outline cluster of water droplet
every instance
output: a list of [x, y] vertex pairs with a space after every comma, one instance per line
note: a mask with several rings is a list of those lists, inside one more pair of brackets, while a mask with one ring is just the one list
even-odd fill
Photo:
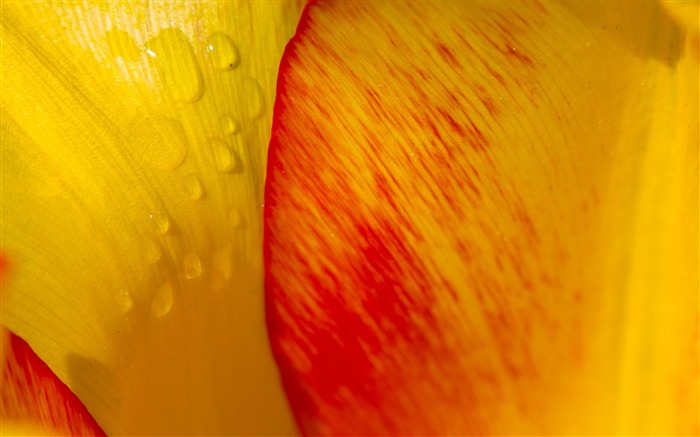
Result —
[[[181, 30], [174, 28], [163, 29], [140, 47], [128, 32], [115, 28], [107, 32], [106, 39], [112, 55], [129, 63], [141, 62], [154, 68], [160, 80], [164, 97], [178, 104], [196, 105], [205, 94], [205, 82], [201, 67], [192, 44]], [[186, 160], [188, 152], [188, 135], [182, 123], [171, 116], [159, 115], [151, 115], [135, 119], [128, 133], [132, 142], [138, 145], [138, 155], [152, 168], [158, 170], [175, 170]], [[196, 142], [202, 145], [201, 152], [207, 163], [219, 174], [235, 174], [243, 171], [243, 162], [236, 147], [240, 141], [241, 126], [232, 113], [225, 112], [218, 117], [217, 128], [221, 131]], [[207, 73], [225, 75], [236, 69], [240, 63], [239, 52], [232, 38], [223, 32], [214, 32], [207, 37], [200, 49], [206, 64], [212, 68]], [[149, 215], [149, 231], [143, 239], [142, 249], [148, 263], [156, 265], [164, 261], [164, 247], [168, 247], [166, 237], [172, 237], [173, 222], [170, 216], [164, 211], [158, 210]], [[150, 313], [158, 319], [170, 313], [178, 284], [171, 280], [166, 280], [152, 293]], [[206, 200], [206, 187], [196, 172], [187, 171], [182, 177], [180, 186], [186, 198], [195, 201]], [[186, 251], [180, 262], [181, 272], [186, 280], [193, 280], [201, 276], [204, 270], [201, 258], [195, 251]], [[262, 101], [259, 84], [252, 79], [245, 77], [242, 88], [252, 90], [245, 96], [250, 102], [250, 115], [255, 116], [257, 112], [262, 112]], [[227, 279], [230, 274], [232, 250], [230, 244], [214, 255], [212, 262], [221, 277]], [[241, 213], [235, 208], [228, 212], [228, 224], [234, 228], [242, 227]], [[124, 312], [131, 311], [134, 306], [134, 299], [127, 291], [121, 291], [120, 298]]]

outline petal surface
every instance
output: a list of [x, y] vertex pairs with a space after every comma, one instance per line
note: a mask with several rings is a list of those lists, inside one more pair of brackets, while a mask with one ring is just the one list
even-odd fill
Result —
[[2, 420], [1, 435], [62, 435], [101, 436], [105, 435], [80, 401], [65, 384], [58, 380], [53, 372], [42, 362], [25, 342], [15, 335], [10, 334], [7, 361], [4, 365], [2, 375], [2, 395], [0, 407], [0, 416]]
[[86, 406], [107, 433], [119, 435], [284, 435], [296, 432], [267, 343], [264, 321], [261, 206], [275, 82], [282, 50], [295, 30], [304, 2], [244, 2], [98, 1], [36, 2], [2, 2], [2, 250], [14, 261], [13, 281], [5, 290], [13, 300], [3, 308], [2, 323], [24, 339]]
[[284, 383], [300, 427], [307, 435], [686, 435], [698, 433], [698, 37], [655, 2], [326, 2], [311, 6], [285, 56], [279, 82], [266, 186], [265, 243], [268, 325]]

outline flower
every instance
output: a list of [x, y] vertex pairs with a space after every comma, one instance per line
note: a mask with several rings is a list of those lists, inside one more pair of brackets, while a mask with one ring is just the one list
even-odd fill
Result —
[[265, 212], [265, 259], [269, 334], [295, 420], [304, 434], [530, 434], [697, 433], [698, 381], [698, 356], [698, 146], [698, 26], [682, 5], [652, 2], [639, 4], [473, 3], [320, 2], [309, 7], [280, 71], [266, 192], [263, 199], [264, 164], [277, 62], [299, 16], [299, 3], [213, 3], [3, 4], [3, 145], [2, 184], [24, 187], [3, 194], [3, 247], [17, 266], [11, 285], [13, 303], [3, 309], [3, 323], [24, 338], [86, 405], [107, 433], [192, 434], [288, 433], [294, 430], [267, 346], [262, 315], [262, 204]]

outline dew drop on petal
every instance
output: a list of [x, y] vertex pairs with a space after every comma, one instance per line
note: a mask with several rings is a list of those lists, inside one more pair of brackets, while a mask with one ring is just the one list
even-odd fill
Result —
[[136, 43], [129, 33], [118, 28], [114, 28], [106, 33], [107, 42], [113, 57], [122, 57], [125, 61], [132, 62], [138, 61], [141, 53]]
[[202, 264], [200, 259], [196, 253], [190, 252], [183, 257], [183, 263], [185, 275], [188, 279], [192, 279], [197, 277], [201, 275], [202, 271]]
[[170, 230], [171, 224], [169, 216], [165, 212], [161, 211], [157, 211], [152, 213], [149, 217], [151, 224], [152, 228], [157, 232], [161, 234], [165, 234]]
[[220, 117], [220, 122], [222, 130], [227, 134], [235, 134], [239, 132], [240, 127], [238, 123], [230, 114], [225, 114]]
[[152, 264], [157, 263], [161, 259], [162, 253], [161, 247], [157, 241], [150, 237], [146, 237], [144, 241], [144, 250], [147, 261]]
[[146, 46], [149, 57], [156, 67], [165, 91], [175, 100], [179, 102], [194, 102], [200, 98], [203, 91], [202, 76], [191, 45], [186, 36], [181, 30], [174, 28], [167, 28], [160, 31], [158, 35], [149, 41]]
[[238, 65], [239, 61], [238, 51], [232, 39], [224, 33], [217, 32], [210, 35], [206, 42], [205, 47], [210, 57], [215, 68], [219, 70], [227, 70], [235, 68]]
[[200, 180], [195, 174], [189, 174], [183, 177], [183, 184], [186, 192], [189, 198], [193, 200], [199, 200], [203, 195], [204, 190]]
[[183, 161], [187, 152], [187, 142], [185, 133], [181, 123], [174, 119], [163, 117], [145, 117], [132, 122], [130, 129], [131, 145], [136, 152], [141, 155], [144, 161], [153, 167], [163, 170], [171, 170], [179, 166]]
[[213, 255], [212, 262], [213, 267], [221, 274], [223, 279], [227, 280], [231, 277], [233, 265], [233, 248], [231, 245], [227, 245], [219, 250]]
[[240, 169], [239, 158], [236, 152], [232, 149], [227, 141], [217, 137], [213, 137], [206, 141], [206, 152], [209, 160], [219, 172], [233, 172]]
[[234, 264], [234, 251], [232, 245], [229, 244], [221, 248], [214, 253], [212, 257], [212, 268], [210, 276], [210, 286], [212, 290], [223, 290], [226, 286], [232, 276]]
[[172, 308], [173, 300], [173, 287], [171, 282], [165, 282], [159, 287], [154, 296], [151, 305], [151, 312], [153, 316], [160, 318], [168, 314]]
[[256, 119], [262, 117], [265, 112], [265, 103], [262, 89], [259, 83], [254, 78], [248, 77], [243, 80], [242, 86], [241, 103], [245, 116], [252, 119]]

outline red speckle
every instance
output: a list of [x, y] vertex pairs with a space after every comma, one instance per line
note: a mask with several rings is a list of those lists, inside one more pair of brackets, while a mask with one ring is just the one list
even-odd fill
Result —
[[10, 264], [8, 258], [2, 253], [0, 253], [0, 284], [4, 281], [7, 276], [10, 269]]
[[470, 126], [469, 133], [471, 134], [467, 136], [469, 143], [475, 151], [481, 152], [485, 152], [488, 145], [488, 142], [478, 127], [474, 123], [471, 119], [468, 119]]
[[507, 52], [509, 56], [514, 57], [529, 66], [533, 66], [534, 64], [531, 59], [520, 51], [514, 46], [510, 44], [507, 44]]
[[[434, 138], [439, 142], [443, 143], [444, 141], [436, 125], [432, 121], [428, 120], [428, 126]], [[440, 108], [436, 108], [436, 110], [440, 111]]]
[[441, 108], [437, 108], [437, 110], [441, 115], [443, 120], [447, 121], [451, 129], [460, 136], [465, 136], [466, 132], [460, 124], [445, 110]]
[[461, 69], [461, 65], [455, 57], [453, 52], [447, 47], [443, 44], [437, 44], [436, 46], [439, 52], [444, 59], [449, 62], [452, 66], [456, 68]]
[[502, 87], [506, 87], [508, 85], [507, 84], [503, 75], [494, 70], [492, 66], [487, 62], [484, 59], [480, 58], [480, 59], [482, 63], [489, 73]]
[[491, 116], [495, 117], [498, 113], [498, 111], [493, 100], [491, 98], [487, 97], [481, 97], [480, 100]]
[[522, 225], [522, 230], [524, 231], [524, 235], [527, 237], [528, 241], [533, 241], [537, 239], [537, 233], [533, 223], [529, 215], [523, 211], [525, 210], [520, 208], [516, 211], [515, 216], [516, 220]]
[[487, 33], [480, 29], [476, 31], [495, 49], [509, 59], [514, 59], [529, 66], [533, 66], [534, 64], [528, 56], [518, 50], [511, 41], [511, 31], [500, 26], [504, 34], [502, 42], [496, 41]]

